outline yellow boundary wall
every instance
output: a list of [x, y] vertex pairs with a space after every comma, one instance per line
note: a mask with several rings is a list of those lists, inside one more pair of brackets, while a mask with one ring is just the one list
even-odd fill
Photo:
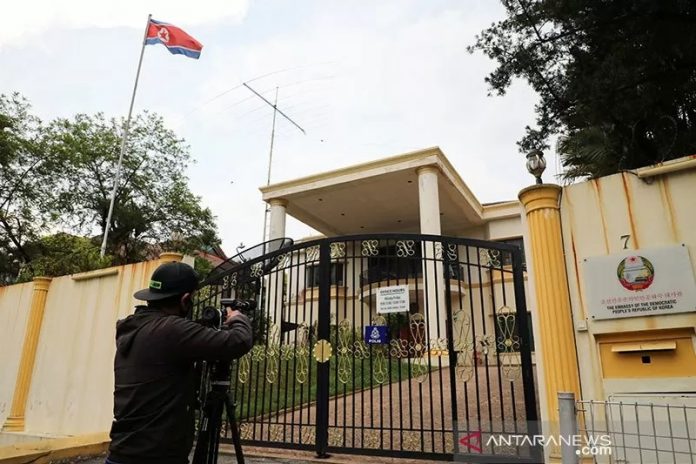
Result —
[[[0, 340], [2, 371], [0, 382], [0, 417], [4, 431], [22, 432], [28, 435], [75, 436], [108, 431], [112, 420], [113, 402], [113, 359], [115, 352], [115, 322], [132, 313], [137, 301], [132, 296], [134, 292], [146, 286], [154, 269], [164, 261], [183, 260], [193, 265], [193, 258], [174, 253], [166, 253], [156, 260], [45, 280], [0, 288]], [[43, 295], [36, 295], [43, 288]]]
[[5, 464], [42, 464], [73, 457], [98, 455], [107, 451], [110, 440], [107, 432], [86, 435], [43, 440], [0, 447], [0, 463]]

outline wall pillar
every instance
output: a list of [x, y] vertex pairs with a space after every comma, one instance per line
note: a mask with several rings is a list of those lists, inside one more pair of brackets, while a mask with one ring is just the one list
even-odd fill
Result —
[[10, 413], [3, 427], [3, 431], [19, 432], [25, 430], [25, 417], [26, 405], [30, 388], [43, 318], [47, 293], [52, 279], [47, 277], [35, 277], [29, 316], [28, 317], [21, 357]]
[[[422, 250], [423, 264], [424, 293], [423, 298], [425, 306], [424, 311], [427, 329], [427, 336], [431, 351], [440, 348], [446, 349], [447, 344], [441, 345], [441, 339], [446, 339], [446, 307], [445, 296], [444, 269], [441, 263], [436, 260], [435, 247], [442, 246], [438, 243], [433, 243], [429, 241], [424, 241]], [[417, 168], [419, 195], [420, 234], [441, 235], [440, 209], [438, 185], [439, 170], [436, 166], [430, 165]]]
[[523, 189], [519, 194], [519, 198], [525, 209], [531, 248], [531, 260], [537, 304], [533, 310], [537, 311], [539, 333], [534, 335], [540, 346], [537, 350], [537, 356], [542, 355], [543, 371], [540, 380], [544, 381], [546, 398], [539, 399], [546, 404], [547, 418], [543, 418], [553, 429], [548, 432], [558, 433], [558, 392], [573, 392], [577, 399], [581, 398], [576, 346], [563, 245], [559, 202], [562, 190], [559, 186], [551, 184], [540, 184]]
[[269, 238], [270, 240], [285, 237], [286, 213], [287, 201], [280, 198], [275, 198], [270, 200], [269, 201], [270, 209]]

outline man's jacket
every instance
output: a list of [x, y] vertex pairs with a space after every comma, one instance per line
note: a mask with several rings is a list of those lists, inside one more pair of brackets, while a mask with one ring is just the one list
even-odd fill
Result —
[[194, 437], [195, 385], [193, 362], [200, 359], [214, 359], [229, 360], [240, 357], [252, 348], [252, 332], [250, 322], [245, 316], [236, 316], [226, 330], [217, 331], [181, 317], [167, 314], [155, 309], [138, 306], [134, 314], [117, 323], [116, 339], [114, 409], [109, 460], [119, 464], [164, 463], [172, 464], [187, 463]]

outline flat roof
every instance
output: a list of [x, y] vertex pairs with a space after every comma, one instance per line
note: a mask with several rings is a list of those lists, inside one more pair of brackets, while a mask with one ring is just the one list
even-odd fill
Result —
[[420, 232], [418, 178], [417, 169], [431, 165], [437, 169], [442, 231], [445, 234], [482, 224], [488, 216], [503, 217], [519, 212], [516, 201], [482, 205], [461, 178], [438, 146], [419, 150], [261, 187], [262, 196], [265, 201], [276, 199], [286, 202], [287, 213], [325, 235], [339, 235], [359, 233], [398, 232]]

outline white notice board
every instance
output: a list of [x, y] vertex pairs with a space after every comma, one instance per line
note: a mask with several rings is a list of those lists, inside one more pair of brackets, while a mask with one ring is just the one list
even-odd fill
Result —
[[397, 285], [395, 286], [381, 287], [377, 289], [377, 313], [383, 314], [388, 313], [409, 312], [409, 290], [408, 285]]

